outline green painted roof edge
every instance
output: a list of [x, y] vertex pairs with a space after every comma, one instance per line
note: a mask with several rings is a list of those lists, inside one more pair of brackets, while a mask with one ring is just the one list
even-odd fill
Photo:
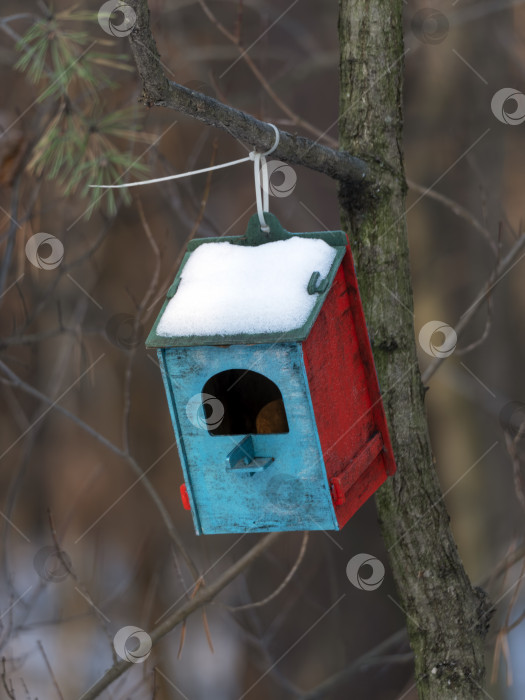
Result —
[[[297, 234], [286, 231], [275, 216], [269, 213], [264, 213], [265, 219], [270, 228], [269, 234], [261, 231], [257, 213], [249, 219], [246, 235], [242, 236], [203, 238], [190, 241], [178, 271], [155, 322], [146, 340], [146, 347], [153, 348], [188, 347], [212, 345], [259, 344], [304, 341], [308, 336], [327, 296], [344, 255], [348, 240], [346, 234], [342, 231], [309, 232]], [[327, 284], [325, 291], [318, 293], [316, 303], [302, 327], [285, 332], [196, 336], [182, 336], [170, 337], [156, 335], [157, 326], [169, 301], [175, 294], [185, 265], [192, 252], [202, 244], [213, 242], [229, 242], [237, 245], [254, 246], [278, 240], [285, 240], [293, 237], [306, 238], [320, 238], [337, 250], [336, 254], [329, 273], [325, 279]]]

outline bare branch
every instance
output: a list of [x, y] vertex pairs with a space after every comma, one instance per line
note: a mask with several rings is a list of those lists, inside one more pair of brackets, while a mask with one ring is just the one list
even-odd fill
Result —
[[297, 571], [304, 557], [308, 543], [309, 535], [308, 531], [304, 531], [303, 537], [298, 557], [285, 578], [274, 591], [262, 600], [239, 606], [228, 606], [228, 609], [233, 612], [258, 607], [262, 607], [278, 596], [290, 582]]
[[139, 214], [144, 231], [154, 255], [154, 270], [146, 292], [137, 309], [133, 324], [132, 332], [128, 352], [128, 359], [126, 367], [124, 382], [124, 408], [122, 422], [122, 442], [125, 450], [128, 454], [130, 450], [129, 443], [129, 422], [131, 403], [131, 376], [133, 364], [135, 358], [140, 332], [141, 322], [151, 299], [157, 289], [160, 272], [161, 260], [159, 248], [153, 236], [145, 215], [141, 200], [139, 198], [138, 203], [138, 208]]
[[513, 472], [514, 485], [517, 499], [523, 512], [525, 513], [525, 481], [520, 462], [518, 450], [518, 445], [525, 431], [525, 421], [520, 427], [516, 435], [514, 436], [509, 432], [505, 432], [505, 445], [511, 460]]
[[37, 639], [37, 644], [41, 653], [55, 689], [60, 700], [64, 700], [64, 697], [61, 691], [54, 673], [48, 658], [41, 641]]
[[41, 400], [48, 406], [58, 411], [70, 419], [77, 425], [114, 453], [127, 461], [137, 475], [156, 506], [163, 520], [171, 539], [181, 553], [196, 582], [200, 577], [198, 570], [185, 548], [181, 538], [172, 521], [170, 516], [159, 495], [139, 465], [134, 458], [102, 435], [67, 409], [63, 407], [21, 379], [4, 363], [0, 360], [0, 368], [12, 381], [14, 386], [19, 387], [27, 393]]
[[242, 14], [242, 2], [239, 6], [236, 24], [235, 33], [230, 32], [217, 18], [211, 10], [205, 0], [198, 0], [199, 4], [208, 18], [227, 39], [236, 46], [239, 52], [239, 56], [251, 71], [267, 94], [274, 102], [287, 116], [293, 125], [301, 127], [320, 140], [323, 139], [333, 147], [337, 147], [337, 141], [326, 135], [326, 132], [322, 133], [319, 129], [292, 111], [288, 106], [276, 93], [243, 46], [240, 37], [240, 33]]
[[[518, 257], [525, 245], [525, 235], [522, 234], [508, 253], [496, 267], [484, 286], [472, 304], [461, 317], [454, 330], [459, 338], [462, 333], [478, 309], [491, 292], [493, 288], [499, 281], [523, 256]], [[423, 383], [425, 383], [430, 379], [441, 364], [444, 358], [436, 358], [425, 370], [421, 376]]]
[[[493, 298], [489, 292], [487, 303], [487, 316], [484, 329], [480, 337], [465, 347], [456, 350], [456, 354], [459, 356], [464, 355], [472, 351], [482, 345], [489, 336], [492, 324]], [[497, 266], [500, 262], [501, 258], [501, 239], [503, 226], [500, 221], [498, 233], [497, 255], [496, 264]]]
[[328, 678], [316, 687], [303, 695], [301, 700], [317, 700], [327, 697], [328, 694], [349, 681], [353, 675], [366, 666], [391, 663], [405, 663], [409, 661], [413, 658], [412, 652], [385, 656], [386, 653], [390, 651], [395, 647], [408, 646], [408, 641], [407, 634], [405, 629], [401, 629], [380, 643], [375, 647], [351, 663], [339, 672]]
[[448, 197], [432, 189], [427, 188], [407, 178], [408, 186], [415, 191], [420, 193], [441, 203], [455, 214], [469, 223], [480, 233], [489, 245], [495, 256], [498, 251], [498, 247], [496, 243], [493, 239], [489, 230], [474, 216], [465, 208], [455, 201]]
[[7, 678], [6, 671], [6, 658], [2, 656], [2, 669], [0, 673], [0, 677], [2, 681], [2, 685], [3, 685], [8, 697], [12, 700], [16, 700], [16, 697], [14, 693], [14, 689], [11, 680]]
[[[258, 541], [256, 545], [237, 561], [213, 583], [206, 587], [202, 587], [197, 595], [168, 617], [150, 632], [151, 641], [154, 645], [176, 626], [184, 620], [193, 612], [208, 603], [246, 568], [271, 546], [282, 533], [275, 532], [265, 536]], [[81, 696], [78, 700], [93, 700], [114, 681], [133, 665], [132, 663], [122, 660], [106, 672], [103, 677]]]
[[[133, 7], [137, 17], [135, 26], [129, 37], [132, 51], [143, 85], [143, 101], [148, 106], [163, 106], [182, 112], [208, 125], [226, 130], [232, 136], [250, 148], [265, 152], [273, 145], [275, 136], [272, 127], [246, 113], [223, 104], [217, 100], [168, 80], [163, 69], [155, 41], [151, 33], [147, 0], [130, 0], [129, 5]], [[280, 130], [280, 144], [272, 155], [288, 163], [304, 166], [348, 183], [361, 186], [370, 184], [370, 164], [345, 152], [331, 149], [307, 138]]]

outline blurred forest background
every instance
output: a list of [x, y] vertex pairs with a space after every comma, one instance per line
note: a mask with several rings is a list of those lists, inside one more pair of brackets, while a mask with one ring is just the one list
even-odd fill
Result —
[[[0, 398], [0, 626], [2, 698], [78, 698], [113, 662], [113, 636], [125, 625], [151, 630], [161, 617], [185, 600], [193, 579], [170, 538], [158, 508], [133, 465], [145, 471], [200, 572], [211, 582], [254, 544], [261, 535], [195, 537], [190, 514], [182, 509], [179, 492], [182, 475], [156, 356], [143, 345], [190, 237], [242, 234], [255, 205], [251, 164], [180, 180], [128, 190], [128, 196], [86, 193], [86, 184], [160, 177], [246, 156], [246, 150], [234, 139], [171, 110], [140, 105], [141, 87], [124, 37], [114, 37], [97, 23], [98, 3], [84, 1], [76, 6], [57, 0], [50, 13], [42, 2], [3, 0], [0, 21], [3, 99], [0, 114], [1, 245]], [[423, 3], [410, 0], [406, 4], [405, 157], [410, 189], [407, 202], [415, 308], [415, 332], [432, 319], [455, 326], [520, 236], [525, 211], [525, 125], [504, 123], [491, 109], [492, 96], [504, 87], [525, 93], [525, 4], [491, 0]], [[404, 627], [372, 499], [340, 533], [287, 533], [205, 609], [189, 618], [182, 646], [180, 625], [100, 697], [217, 700], [302, 697]], [[517, 426], [525, 416], [525, 274], [521, 252], [472, 320], [454, 351], [428, 380], [427, 407], [434, 451], [455, 538], [471, 580], [486, 587], [497, 608], [487, 643], [488, 698], [516, 700], [525, 697], [525, 626], [519, 624], [525, 601], [522, 591], [525, 500], [522, 489], [525, 445]], [[296, 2], [150, 0], [153, 32], [169, 78], [289, 130], [337, 144], [338, 88], [337, 2]], [[294, 167], [297, 183], [282, 191], [283, 173], [274, 172], [270, 208], [289, 231], [339, 229], [337, 185], [324, 175]], [[415, 699], [410, 652], [402, 636], [382, 657], [353, 669], [344, 682], [321, 697]], [[387, 567], [384, 583], [374, 591], [358, 590], [345, 575], [349, 559], [362, 551], [376, 557]], [[27, 258], [26, 242], [41, 231], [61, 241], [63, 248], [47, 244], [58, 263], [41, 270]], [[277, 590], [300, 556], [299, 566], [284, 588], [265, 605], [231, 610], [266, 598]], [[250, 49], [243, 58], [221, 26]], [[422, 349], [420, 360], [423, 372], [434, 360]], [[59, 543], [71, 571], [53, 553]], [[400, 322], [411, 323], [410, 312], [400, 308]]]

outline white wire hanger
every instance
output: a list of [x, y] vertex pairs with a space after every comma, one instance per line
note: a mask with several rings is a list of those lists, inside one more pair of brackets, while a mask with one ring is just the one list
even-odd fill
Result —
[[269, 228], [264, 218], [264, 212], [269, 212], [269, 178], [266, 157], [276, 150], [280, 141], [280, 132], [274, 124], [268, 123], [275, 133], [275, 139], [274, 143], [270, 149], [262, 153], [255, 150], [251, 151], [247, 157], [197, 170], [182, 173], [148, 180], [118, 185], [90, 185], [89, 188], [110, 189], [114, 189], [140, 186], [148, 184], [152, 184], [199, 174], [232, 166], [252, 160], [254, 163], [254, 174], [257, 210], [261, 231], [268, 232]]

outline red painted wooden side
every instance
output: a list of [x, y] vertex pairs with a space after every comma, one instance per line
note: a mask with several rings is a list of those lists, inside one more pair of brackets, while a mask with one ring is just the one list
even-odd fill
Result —
[[[366, 326], [358, 289], [350, 247], [348, 245], [345, 255], [324, 305], [303, 347], [304, 359], [319, 436], [329, 480], [339, 475], [348, 465], [352, 470], [352, 461], [361, 462], [366, 451], [367, 443], [379, 434], [385, 447], [365, 470], [356, 470], [356, 480], [347, 492], [343, 505], [334, 505], [340, 529], [386, 479], [387, 475], [395, 472], [395, 465]], [[350, 483], [354, 478], [347, 474], [341, 483]]]

